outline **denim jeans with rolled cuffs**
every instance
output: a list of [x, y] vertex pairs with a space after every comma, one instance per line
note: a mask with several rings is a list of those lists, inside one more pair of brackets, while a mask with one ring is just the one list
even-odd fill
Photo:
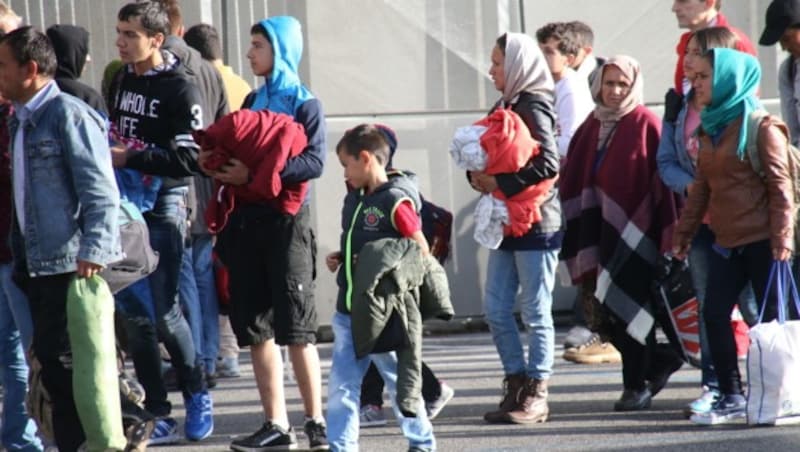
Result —
[[[552, 305], [552, 293], [558, 259], [556, 250], [543, 250], [510, 251], [502, 250], [490, 250], [487, 268], [484, 307], [486, 318], [506, 376], [524, 374], [531, 378], [539, 380], [547, 380], [552, 373], [554, 357], [554, 342], [555, 334], [551, 309]], [[514, 308], [518, 292], [520, 292], [520, 307], [523, 322], [528, 332], [528, 362], [525, 361], [525, 354], [514, 314]]]
[[327, 415], [326, 419], [328, 440], [332, 451], [351, 452], [358, 451], [360, 395], [362, 380], [371, 362], [375, 364], [387, 387], [395, 416], [404, 435], [409, 440], [409, 446], [435, 450], [435, 441], [432, 424], [427, 417], [424, 401], [421, 396], [416, 418], [407, 418], [403, 416], [396, 404], [397, 358], [394, 352], [369, 355], [360, 359], [356, 358], [352, 336], [351, 319], [349, 315], [335, 312], [332, 322], [334, 341], [332, 363], [328, 383]]
[[28, 387], [28, 368], [24, 351], [30, 347], [32, 338], [32, 330], [31, 315], [26, 297], [12, 281], [12, 263], [0, 264], [0, 361], [2, 365], [2, 374], [4, 389], [0, 440], [4, 449], [11, 451], [43, 451], [42, 441], [36, 435], [37, 429], [35, 423], [29, 418], [25, 408], [25, 397]]
[[197, 363], [203, 365], [206, 373], [215, 374], [216, 359], [219, 349], [219, 328], [218, 321], [219, 309], [215, 283], [212, 253], [212, 235], [204, 234], [191, 237], [191, 245], [186, 248], [183, 255], [179, 288], [180, 302], [190, 326], [195, 347]]
[[[701, 351], [702, 386], [718, 390], [719, 386], [716, 374], [714, 370], [708, 338], [708, 334], [703, 312], [706, 298], [709, 271], [713, 250], [714, 236], [708, 225], [702, 224], [692, 242], [688, 257], [689, 261], [689, 268], [691, 272], [698, 302], [698, 311], [699, 317], [698, 321]], [[751, 287], [749, 283], [737, 298], [740, 311], [748, 324], [753, 324], [757, 318], [756, 298]]]
[[[187, 208], [188, 186], [166, 189], [160, 193], [153, 209], [144, 215], [149, 229], [151, 246], [159, 255], [158, 267], [148, 278], [156, 317], [155, 330], [149, 319], [139, 316], [128, 317], [127, 323], [129, 345], [139, 380], [147, 393], [145, 407], [157, 417], [169, 414], [169, 404], [160, 371], [160, 356], [157, 345], [157, 338], [161, 339], [170, 355], [172, 366], [176, 369], [179, 385], [185, 396], [205, 389], [201, 367], [196, 364], [196, 353], [190, 329], [177, 301], [179, 278], [187, 229]], [[141, 367], [145, 375], [138, 374]]]

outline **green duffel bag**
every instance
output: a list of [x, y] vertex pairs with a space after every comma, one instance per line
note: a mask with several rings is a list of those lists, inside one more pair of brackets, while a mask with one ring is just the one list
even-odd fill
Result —
[[74, 278], [70, 284], [67, 295], [67, 326], [72, 354], [73, 378], [73, 389], [76, 408], [86, 436], [86, 444], [88, 451], [124, 450], [126, 444], [121, 413], [114, 325], [114, 300], [107, 284], [100, 276], [89, 278]]

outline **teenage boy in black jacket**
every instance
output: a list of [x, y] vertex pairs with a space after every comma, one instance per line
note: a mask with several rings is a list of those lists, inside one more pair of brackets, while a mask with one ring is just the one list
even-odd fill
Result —
[[[195, 174], [189, 192], [191, 213], [190, 218], [189, 239], [184, 253], [179, 284], [179, 299], [188, 320], [193, 337], [198, 361], [202, 363], [207, 384], [211, 389], [216, 385], [216, 356], [219, 348], [218, 305], [212, 261], [212, 249], [213, 237], [209, 232], [205, 220], [206, 207], [213, 194], [213, 181], [204, 174]], [[185, 30], [178, 0], [159, 0], [167, 14], [170, 26], [170, 35], [166, 37], [163, 48], [176, 55], [186, 69], [189, 79], [199, 88], [203, 103], [204, 126], [207, 127], [229, 113], [229, 104], [220, 73], [193, 48], [188, 46], [183, 37]]]
[[140, 140], [146, 144], [145, 150], [132, 150], [118, 144], [111, 149], [115, 166], [135, 169], [145, 174], [160, 177], [162, 185], [153, 209], [145, 214], [150, 232], [151, 246], [161, 255], [158, 267], [149, 278], [156, 318], [156, 330], [146, 313], [127, 313], [129, 345], [138, 377], [146, 392], [146, 408], [160, 418], [151, 438], [150, 445], [177, 442], [177, 423], [169, 416], [171, 409], [161, 373], [160, 358], [155, 329], [169, 351], [186, 404], [185, 434], [187, 439], [195, 441], [208, 437], [213, 431], [212, 402], [203, 379], [202, 366], [197, 365], [194, 345], [189, 327], [176, 300], [180, 270], [187, 228], [187, 204], [190, 177], [199, 171], [196, 161], [198, 148], [190, 133], [204, 126], [201, 93], [187, 78], [184, 67], [175, 55], [161, 49], [169, 30], [167, 14], [158, 2], [146, 1], [126, 4], [118, 13], [116, 46], [124, 66], [110, 107], [111, 119], [122, 137]]

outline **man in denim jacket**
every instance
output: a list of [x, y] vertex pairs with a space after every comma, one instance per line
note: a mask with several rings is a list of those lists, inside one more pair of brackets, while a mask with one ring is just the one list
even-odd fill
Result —
[[9, 122], [12, 162], [12, 182], [15, 219], [13, 237], [15, 263], [28, 296], [34, 326], [32, 347], [42, 366], [42, 381], [52, 400], [55, 441], [60, 450], [76, 450], [86, 439], [75, 408], [72, 386], [71, 354], [67, 332], [66, 299], [71, 278], [93, 276], [106, 265], [121, 259], [117, 222], [119, 207], [119, 194], [115, 183], [103, 119], [84, 103], [60, 91], [53, 79], [56, 68], [56, 56], [45, 34], [25, 26], [6, 35], [0, 41], [0, 93], [14, 103], [15, 115]]

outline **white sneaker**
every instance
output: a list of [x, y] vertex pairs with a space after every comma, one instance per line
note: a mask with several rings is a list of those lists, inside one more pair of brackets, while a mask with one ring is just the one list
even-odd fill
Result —
[[439, 398], [429, 403], [426, 403], [426, 408], [429, 420], [433, 420], [437, 416], [448, 402], [453, 398], [454, 394], [454, 389], [445, 383], [440, 381], [441, 389]]

